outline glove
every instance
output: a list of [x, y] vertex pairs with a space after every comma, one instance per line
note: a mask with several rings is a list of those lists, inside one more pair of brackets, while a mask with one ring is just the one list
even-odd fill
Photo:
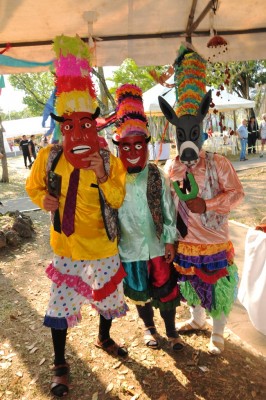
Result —
[[186, 204], [189, 210], [193, 213], [202, 214], [206, 212], [206, 204], [205, 200], [199, 197], [195, 197], [197, 198], [186, 201]]

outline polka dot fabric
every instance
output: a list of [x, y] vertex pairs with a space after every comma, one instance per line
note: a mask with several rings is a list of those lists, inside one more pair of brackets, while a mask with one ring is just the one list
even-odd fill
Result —
[[118, 255], [98, 260], [85, 260], [73, 261], [68, 258], [55, 255], [52, 264], [48, 266], [46, 272], [49, 278], [53, 281], [50, 293], [50, 299], [46, 315], [45, 326], [55, 327], [54, 322], [62, 318], [67, 320], [67, 326], [71, 327], [77, 324], [81, 319], [80, 309], [84, 303], [89, 303], [101, 314], [108, 319], [125, 315], [128, 308], [124, 301], [123, 288], [123, 278], [125, 274]]

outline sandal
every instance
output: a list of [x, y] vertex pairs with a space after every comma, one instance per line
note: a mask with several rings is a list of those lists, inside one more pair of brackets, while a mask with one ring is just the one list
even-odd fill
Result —
[[176, 324], [176, 329], [177, 329], [179, 333], [193, 332], [202, 330], [206, 330], [206, 326], [205, 322], [201, 327], [197, 322], [193, 321], [187, 320], [189, 321], [186, 321], [179, 323]]
[[[144, 332], [144, 342], [146, 346], [152, 349], [158, 349], [159, 347], [158, 338], [158, 334], [157, 336], [156, 330], [154, 326], [149, 326], [151, 327], [147, 327]], [[153, 329], [155, 333], [152, 333], [150, 329]]]
[[64, 364], [57, 365], [53, 367], [54, 375], [52, 378], [51, 384], [50, 386], [50, 390], [53, 395], [57, 397], [62, 397], [67, 395], [69, 391], [69, 372], [70, 368], [68, 363], [64, 363]]
[[177, 352], [182, 351], [184, 349], [185, 345], [181, 338], [179, 337], [168, 337], [168, 342], [173, 350]]
[[210, 341], [208, 350], [210, 354], [216, 355], [220, 355], [224, 350], [224, 339], [223, 335], [215, 333], [212, 333]]
[[126, 348], [122, 346], [119, 346], [113, 339], [109, 338], [101, 342], [97, 337], [97, 341], [95, 342], [95, 346], [102, 349], [103, 350], [109, 354], [109, 355], [123, 357], [121, 358], [125, 358], [128, 356], [128, 352]]

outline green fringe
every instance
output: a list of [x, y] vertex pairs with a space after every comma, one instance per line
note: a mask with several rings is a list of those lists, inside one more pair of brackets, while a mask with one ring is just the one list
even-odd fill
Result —
[[89, 60], [90, 58], [90, 53], [89, 48], [81, 38], [77, 35], [75, 37], [71, 37], [63, 35], [62, 35], [55, 37], [53, 47], [54, 50], [57, 58], [61, 56], [61, 55], [66, 56], [70, 54], [71, 54], [76, 57], [83, 59], [83, 58]]
[[151, 295], [149, 290], [143, 291], [136, 291], [124, 283], [124, 292], [125, 296], [129, 298], [134, 301], [139, 301], [146, 302], [150, 300], [151, 299]]
[[[229, 276], [227, 277], [220, 278], [213, 287], [213, 302], [211, 311], [206, 311], [206, 313], [215, 319], [219, 319], [223, 312], [227, 317], [231, 310], [237, 294], [238, 277], [237, 268], [235, 264], [233, 264], [227, 268]], [[193, 306], [200, 305], [201, 303], [200, 299], [194, 289], [191, 285], [189, 281], [180, 283], [180, 291], [182, 295], [186, 300], [189, 306]]]
[[180, 282], [180, 291], [182, 295], [186, 301], [189, 306], [191, 306], [200, 305], [201, 301], [193, 287], [191, 285], [189, 281], [184, 281], [186, 282]]
[[175, 299], [168, 302], [162, 302], [158, 300], [153, 299], [151, 303], [153, 307], [157, 308], [162, 311], [175, 309], [176, 307], [180, 305], [180, 299], [178, 298]]

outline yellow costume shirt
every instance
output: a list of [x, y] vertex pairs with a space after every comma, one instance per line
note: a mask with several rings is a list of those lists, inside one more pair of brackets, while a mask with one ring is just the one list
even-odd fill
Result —
[[[51, 231], [50, 242], [55, 254], [71, 258], [74, 260], [97, 259], [109, 257], [118, 253], [117, 246], [117, 239], [113, 242], [108, 239], [104, 225], [100, 205], [97, 179], [94, 172], [81, 169], [78, 189], [75, 218], [75, 230], [73, 234], [68, 237], [62, 232], [61, 234], [55, 231], [51, 224]], [[121, 205], [125, 196], [125, 180], [126, 172], [120, 159], [110, 154], [110, 173], [107, 181], [100, 185], [101, 189], [108, 204], [113, 208], [118, 209]], [[48, 158], [51, 146], [40, 150], [32, 168], [31, 173], [26, 182], [26, 189], [28, 194], [33, 202], [43, 209], [43, 200], [47, 191], [46, 179], [48, 174], [46, 170]], [[61, 223], [63, 214], [66, 196], [68, 188], [70, 175], [74, 168], [66, 159], [63, 153], [62, 154], [55, 169], [56, 173], [62, 176], [62, 180], [61, 195], [59, 199], [59, 211]]]

